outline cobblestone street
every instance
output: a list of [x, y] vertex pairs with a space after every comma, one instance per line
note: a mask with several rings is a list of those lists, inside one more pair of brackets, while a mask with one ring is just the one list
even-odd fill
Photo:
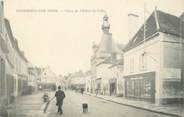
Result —
[[45, 106], [45, 102], [44, 104], [42, 99], [43, 93], [41, 92], [38, 93], [30, 95], [22, 96], [17, 99], [16, 100], [14, 104], [12, 105], [11, 106], [11, 110], [9, 110], [9, 116], [12, 117], [42, 117], [44, 116], [43, 111], [43, 110]]
[[[76, 93], [71, 91], [67, 91], [69, 92], [66, 92], [66, 98], [64, 101], [63, 111], [64, 111], [63, 117], [84, 117], [82, 116], [89, 117], [132, 117], [136, 115], [136, 117], [172, 117], [147, 111], [133, 108], [131, 107], [124, 106], [107, 101], [93, 97], [86, 95], [81, 95], [80, 93]], [[55, 100], [53, 100], [48, 107], [48, 109], [46, 115], [48, 117], [57, 117], [62, 116], [57, 114], [57, 109]], [[82, 114], [82, 103], [88, 103], [89, 108], [89, 112], [84, 114], [83, 112]]]

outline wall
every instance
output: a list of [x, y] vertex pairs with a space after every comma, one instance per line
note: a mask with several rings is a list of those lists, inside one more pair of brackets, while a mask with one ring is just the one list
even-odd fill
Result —
[[117, 80], [117, 96], [124, 96], [124, 92], [125, 88], [124, 85], [124, 81], [123, 74], [124, 76], [123, 71], [123, 66], [122, 65], [118, 65], [116, 66], [115, 66], [111, 68], [110, 67], [111, 73], [111, 78], [116, 78]]
[[[182, 47], [180, 43], [181, 42], [180, 38], [175, 36], [163, 33], [159, 33], [159, 36], [157, 36], [145, 43], [127, 52], [125, 52], [124, 57], [124, 64], [125, 62], [124, 72], [125, 76], [129, 75], [136, 74], [144, 73], [153, 71], [156, 72], [156, 100], [157, 102], [161, 101], [161, 103], [165, 103], [165, 100], [174, 100], [180, 98], [181, 98], [182, 94], [181, 89], [181, 62], [184, 62], [183, 57], [184, 59], [184, 53], [182, 56], [181, 51], [181, 47]], [[146, 59], [146, 64], [144, 69], [140, 69], [140, 64], [141, 62], [139, 58], [144, 51], [145, 51]], [[130, 65], [133, 63], [133, 67]], [[130, 69], [135, 68], [132, 70]]]
[[90, 92], [91, 92], [92, 88], [92, 82], [91, 75], [90, 75], [86, 77], [85, 80], [86, 88], [85, 86], [85, 91]]
[[[156, 98], [158, 98], [161, 94], [161, 89], [160, 74], [160, 70], [162, 66], [162, 45], [160, 41], [162, 40], [162, 36], [159, 32], [159, 35], [154, 37], [147, 42], [136, 47], [124, 53], [124, 76], [126, 76], [130, 75], [143, 73], [148, 72], [152, 72], [152, 71], [156, 72]], [[142, 62], [142, 58], [141, 60], [143, 54], [145, 54], [145, 62]], [[144, 63], [144, 69], [142, 66]]]
[[20, 54], [21, 51], [16, 47], [16, 43], [17, 44], [19, 43], [13, 39], [11, 39], [13, 35], [9, 35], [8, 31], [9, 32], [12, 32], [10, 31], [12, 30], [7, 27], [6, 26], [10, 25], [6, 22], [7, 24], [5, 26], [4, 35], [8, 48], [9, 52], [6, 57], [7, 62], [10, 67], [11, 65], [11, 68], [7, 69], [7, 70], [11, 71], [6, 74], [12, 78], [8, 78], [13, 80], [14, 81], [8, 80], [12, 82], [6, 84], [11, 85], [15, 86], [13, 88], [14, 92], [14, 96], [20, 95], [22, 92], [24, 88], [25, 85], [26, 87], [26, 84], [28, 76], [28, 71], [27, 64], [28, 64]]
[[181, 65], [184, 65], [184, 48], [182, 52], [181, 38], [171, 35], [167, 34], [163, 34], [163, 67], [162, 71], [163, 83], [163, 88], [162, 97], [165, 98], [181, 98], [182, 94], [181, 89]]
[[[139, 46], [129, 51], [124, 53], [124, 75], [127, 76], [125, 75], [130, 75], [139, 73], [143, 72], [154, 71], [159, 67], [161, 63], [160, 58], [161, 58], [160, 53], [161, 53], [160, 46], [161, 46], [160, 43], [161, 36], [159, 36], [149, 41], [144, 44], [142, 44]], [[145, 52], [146, 52], [146, 67], [145, 69], [141, 69], [141, 64], [140, 59], [141, 55]], [[131, 63], [135, 63], [133, 65], [133, 70], [129, 69], [131, 68]]]

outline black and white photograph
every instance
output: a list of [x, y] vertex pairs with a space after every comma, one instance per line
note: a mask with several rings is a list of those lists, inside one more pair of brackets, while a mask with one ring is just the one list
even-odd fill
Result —
[[184, 0], [0, 0], [0, 117], [184, 117]]

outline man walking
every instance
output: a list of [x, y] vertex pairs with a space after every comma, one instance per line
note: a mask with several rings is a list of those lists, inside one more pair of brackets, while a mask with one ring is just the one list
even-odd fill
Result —
[[61, 90], [61, 86], [58, 86], [58, 92], [57, 90], [55, 94], [56, 100], [56, 104], [58, 107], [58, 112], [59, 114], [63, 114], [62, 108], [64, 97], [65, 99], [65, 95], [64, 91]]

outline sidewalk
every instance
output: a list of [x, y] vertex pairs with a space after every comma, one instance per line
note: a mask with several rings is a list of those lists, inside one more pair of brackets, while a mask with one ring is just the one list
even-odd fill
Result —
[[99, 93], [96, 97], [96, 94], [93, 94], [86, 92], [84, 94], [105, 100], [115, 103], [120, 104], [125, 106], [129, 106], [134, 108], [141, 109], [154, 112], [162, 114], [170, 115], [176, 117], [181, 117], [182, 115], [181, 113], [182, 109], [180, 106], [176, 106], [172, 105], [174, 106], [166, 105], [158, 105], [152, 104], [148, 102], [142, 101], [138, 101], [126, 99], [122, 97], [117, 97], [105, 95], [99, 95]]
[[[7, 110], [9, 114], [8, 113], [9, 117], [43, 117], [45, 116], [43, 112], [43, 111], [45, 107], [46, 103], [44, 103], [42, 98], [43, 94], [43, 92], [38, 92], [30, 95], [28, 95], [17, 97], [14, 103], [8, 106], [8, 110]], [[52, 97], [50, 94], [52, 93], [50, 92], [49, 91], [49, 96]]]

